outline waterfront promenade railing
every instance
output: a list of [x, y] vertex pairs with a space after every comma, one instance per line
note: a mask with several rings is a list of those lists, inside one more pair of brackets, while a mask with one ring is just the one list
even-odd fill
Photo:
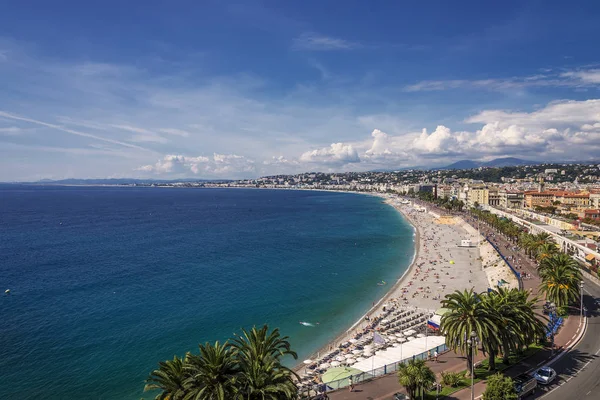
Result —
[[519, 288], [519, 290], [523, 290], [523, 285], [521, 275], [511, 264], [501, 252], [499, 248], [491, 241], [486, 236], [486, 239], [488, 242], [495, 250], [510, 269], [517, 279]]
[[[401, 363], [412, 359], [421, 360], [428, 360], [435, 351], [439, 354], [448, 351], [447, 345], [443, 344], [434, 348], [396, 362], [385, 365], [367, 372], [358, 373], [354, 375], [351, 375], [352, 382], [355, 384], [367, 381], [377, 377], [393, 373], [397, 371]], [[336, 390], [349, 387], [349, 376], [344, 377], [344, 378], [326, 383], [315, 384], [310, 387], [300, 392], [300, 397], [304, 399], [311, 398], [311, 396], [316, 396], [317, 394]], [[348, 368], [352, 368], [350, 365]]]

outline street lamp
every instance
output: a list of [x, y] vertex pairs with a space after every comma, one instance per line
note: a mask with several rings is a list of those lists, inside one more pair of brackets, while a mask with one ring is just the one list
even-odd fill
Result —
[[580, 325], [583, 321], [583, 292], [584, 282], [585, 281], [581, 280], [579, 285], [580, 291]]
[[474, 354], [473, 347], [476, 343], [476, 332], [472, 331], [470, 339], [466, 340], [469, 347], [471, 355], [471, 400], [474, 400]]

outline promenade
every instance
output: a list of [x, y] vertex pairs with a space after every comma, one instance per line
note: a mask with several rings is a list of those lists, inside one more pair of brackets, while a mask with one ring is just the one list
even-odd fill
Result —
[[[473, 227], [480, 230], [481, 234], [489, 239], [511, 263], [516, 270], [522, 274], [527, 274], [528, 278], [522, 280], [523, 289], [537, 294], [540, 283], [535, 261], [530, 259], [514, 244], [485, 224], [474, 219], [467, 214], [458, 214]], [[578, 330], [580, 319], [574, 315], [567, 319], [555, 338], [554, 343], [554, 349], [545, 348], [527, 359], [503, 371], [507, 375], [512, 377], [535, 368], [543, 364], [554, 355], [560, 354], [571, 342]], [[399, 383], [396, 374], [390, 374], [356, 386], [354, 392], [350, 392], [346, 389], [330, 393], [329, 398], [333, 400], [359, 399], [380, 400], [392, 400], [394, 394], [399, 392], [406, 393]], [[429, 360], [428, 364], [437, 376], [439, 380], [442, 371], [457, 372], [466, 370], [466, 359], [464, 355], [449, 351], [439, 356], [437, 363]], [[448, 399], [471, 399], [471, 389], [464, 389], [444, 398]], [[485, 391], [485, 381], [474, 384], [474, 398], [479, 397]], [[440, 214], [447, 214], [447, 211], [438, 209], [429, 204], [421, 204]], [[481, 350], [475, 358], [476, 362], [482, 361], [484, 357]]]

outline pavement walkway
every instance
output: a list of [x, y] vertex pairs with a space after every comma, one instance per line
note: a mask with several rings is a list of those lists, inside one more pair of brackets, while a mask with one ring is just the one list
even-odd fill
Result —
[[[577, 315], [571, 315], [565, 322], [555, 337], [555, 349], [545, 348], [522, 362], [508, 368], [503, 373], [512, 377], [528, 371], [546, 363], [549, 359], [561, 352], [565, 351], [577, 334], [580, 321]], [[405, 393], [404, 389], [398, 382], [396, 373], [373, 379], [368, 382], [355, 385], [355, 390], [351, 393], [347, 388], [328, 394], [331, 400], [365, 399], [370, 400], [392, 400], [395, 393]], [[479, 227], [482, 235], [487, 236], [500, 250], [505, 257], [512, 259], [511, 264], [520, 272], [527, 272], [531, 278], [523, 280], [523, 289], [537, 293], [540, 282], [535, 262], [527, 257], [513, 244], [500, 234], [495, 232], [488, 226], [480, 222]], [[466, 356], [450, 351], [438, 356], [438, 362], [428, 361], [429, 366], [439, 378], [441, 372], [459, 372], [466, 369]], [[444, 398], [446, 399], [471, 400], [471, 389], [464, 389]], [[474, 398], [481, 396], [485, 389], [485, 381], [474, 384]], [[465, 214], [456, 214], [462, 217], [473, 226], [477, 228], [477, 221]], [[485, 359], [480, 350], [474, 360], [478, 362]], [[448, 213], [444, 210], [437, 210], [441, 213]], [[430, 204], [426, 205], [431, 208]]]

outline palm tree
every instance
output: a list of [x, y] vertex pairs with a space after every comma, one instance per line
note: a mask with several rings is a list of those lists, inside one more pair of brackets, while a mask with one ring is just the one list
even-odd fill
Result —
[[236, 386], [237, 392], [234, 398], [242, 400], [295, 400], [297, 395], [297, 388], [292, 378], [295, 374], [287, 368], [281, 366], [277, 360], [273, 358], [268, 358], [264, 360], [244, 360], [240, 362], [240, 366], [241, 370], [237, 378]]
[[162, 392], [156, 395], [155, 400], [182, 400], [185, 393], [183, 383], [186, 377], [184, 367], [184, 360], [176, 356], [174, 356], [173, 360], [168, 360], [163, 362], [159, 362], [159, 369], [152, 371], [146, 381], [147, 382], [143, 391], [157, 390], [161, 390]]
[[472, 289], [461, 292], [457, 290], [454, 293], [448, 294], [442, 302], [442, 307], [447, 308], [449, 311], [442, 317], [440, 331], [446, 338], [446, 345], [453, 350], [459, 349], [463, 353], [467, 353], [467, 370], [471, 372], [471, 366], [473, 355], [477, 350], [477, 346], [473, 345], [471, 347], [467, 341], [471, 339], [471, 332], [474, 332], [481, 341], [483, 349], [487, 354], [499, 347], [500, 340], [496, 317], [489, 308], [484, 306], [481, 295], [474, 293]]
[[540, 289], [546, 296], [547, 299], [552, 302], [558, 307], [563, 307], [568, 305], [570, 301], [576, 300], [579, 295], [579, 284], [581, 280], [581, 273], [574, 259], [565, 254], [561, 253], [545, 259], [541, 264], [539, 270], [542, 281]]
[[[522, 347], [530, 345], [543, 336], [545, 329], [544, 318], [535, 312], [537, 309], [537, 298], [529, 298], [528, 292], [511, 289], [499, 288], [485, 295], [484, 305], [489, 308], [492, 313], [495, 311], [499, 330], [500, 344], [500, 348], [503, 354], [503, 362], [508, 364], [508, 356], [510, 352], [519, 352]], [[490, 371], [493, 362], [490, 353]]]
[[550, 257], [555, 254], [558, 253], [558, 249], [554, 243], [545, 243], [541, 245], [537, 248], [536, 260], [537, 258], [538, 262], [541, 262], [545, 259]]
[[427, 389], [433, 386], [436, 381], [435, 373], [426, 365], [424, 360], [414, 359], [406, 363], [399, 364], [397, 373], [400, 384], [405, 387], [406, 390], [410, 399], [415, 399], [418, 394], [422, 394]]
[[234, 391], [235, 376], [238, 371], [236, 362], [232, 355], [232, 351], [227, 343], [221, 345], [218, 341], [213, 345], [207, 343], [204, 345], [199, 345], [199, 355], [188, 354], [186, 358], [186, 364], [184, 367], [189, 376], [184, 382], [186, 393], [184, 400], [226, 400], [232, 398]]
[[281, 337], [278, 328], [268, 333], [268, 325], [258, 329], [254, 326], [250, 331], [242, 330], [242, 335], [237, 335], [230, 345], [239, 364], [240, 371], [237, 384], [238, 396], [247, 400], [256, 399], [291, 399], [298, 391], [292, 379], [298, 375], [280, 363], [280, 358], [289, 354], [296, 360], [298, 355], [291, 350], [287, 337]]

